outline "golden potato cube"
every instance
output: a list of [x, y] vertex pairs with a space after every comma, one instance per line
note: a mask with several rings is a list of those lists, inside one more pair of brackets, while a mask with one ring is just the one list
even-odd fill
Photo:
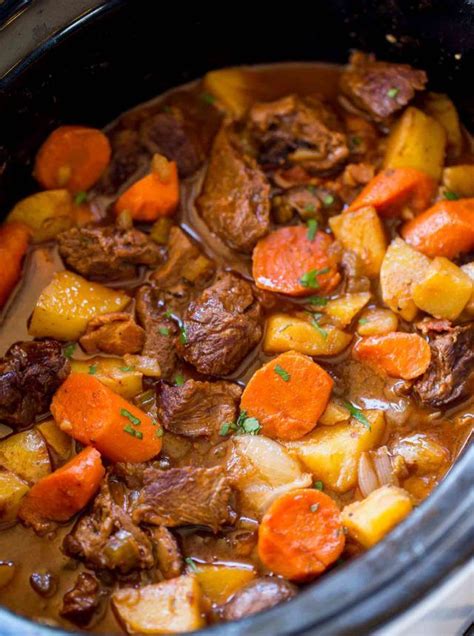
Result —
[[93, 375], [100, 381], [118, 394], [127, 399], [133, 398], [143, 391], [142, 382], [143, 374], [132, 366], [128, 366], [121, 358], [107, 358], [98, 356], [84, 360], [71, 360], [71, 368], [73, 372], [82, 373]]
[[325, 426], [332, 426], [339, 423], [348, 421], [351, 418], [350, 413], [347, 408], [340, 404], [335, 400], [331, 399], [328, 404], [325, 410], [319, 419], [318, 423]]
[[14, 473], [28, 483], [34, 483], [51, 472], [51, 464], [46, 443], [41, 434], [34, 429], [11, 435], [11, 436], [0, 441], [0, 464]]
[[42, 292], [34, 309], [29, 329], [30, 336], [38, 337], [52, 337], [62, 341], [76, 340], [83, 334], [89, 321], [93, 317], [108, 313], [121, 311], [130, 303], [130, 297], [122, 291], [110, 289], [98, 283], [92, 283], [78, 275], [68, 271], [62, 271], [54, 275], [52, 281]]
[[293, 453], [313, 475], [316, 480], [320, 480], [335, 492], [344, 493], [356, 486], [357, 480], [358, 463], [362, 452], [370, 450], [378, 445], [382, 438], [385, 427], [385, 420], [383, 411], [368, 410], [362, 412], [370, 424], [370, 428], [352, 417], [350, 423], [337, 424], [332, 426], [318, 426], [311, 434], [300, 440], [285, 443], [286, 447]]
[[26, 224], [32, 231], [32, 239], [34, 243], [50, 240], [56, 237], [57, 234], [70, 228], [73, 224], [74, 219], [73, 206], [73, 201], [70, 193], [67, 190], [62, 189], [58, 190], [51, 190], [39, 192], [23, 199], [17, 203], [7, 217], [7, 221], [17, 221]]
[[345, 507], [341, 515], [343, 524], [347, 529], [348, 535], [357, 541], [365, 548], [369, 548], [378, 542], [410, 513], [413, 507], [410, 496], [404, 489], [393, 486], [385, 485], [373, 491], [364, 500], [355, 502]]
[[258, 89], [258, 78], [253, 72], [243, 68], [230, 68], [232, 67], [208, 72], [203, 79], [203, 88], [216, 98], [220, 104], [234, 116], [238, 118], [242, 117], [257, 97], [255, 90]]
[[470, 298], [464, 309], [468, 316], [474, 316], [474, 261], [461, 266], [461, 268], [464, 273], [467, 274], [473, 283], [473, 290]]
[[305, 354], [315, 356], [326, 356], [335, 355], [346, 349], [352, 339], [352, 334], [347, 333], [332, 325], [324, 325], [322, 331], [311, 324], [310, 319], [302, 318], [281, 313], [277, 313], [267, 318], [263, 347], [264, 351], [268, 353], [278, 353], [293, 350]]
[[371, 207], [365, 207], [351, 212], [345, 212], [329, 219], [329, 225], [336, 238], [346, 250], [350, 250], [356, 253], [361, 259], [363, 263], [363, 274], [369, 277], [378, 277], [387, 247], [387, 241], [382, 223], [375, 209]]
[[411, 295], [412, 284], [422, 278], [430, 265], [430, 259], [424, 255], [412, 248], [401, 239], [397, 237], [389, 246], [382, 264], [380, 279], [383, 301], [388, 307], [408, 321], [412, 321], [416, 316], [418, 309]]
[[425, 96], [424, 107], [425, 112], [441, 124], [446, 132], [447, 138], [447, 143], [450, 156], [453, 159], [460, 155], [462, 148], [462, 135], [459, 117], [456, 108], [450, 98], [444, 94], [430, 92]]
[[447, 190], [456, 194], [461, 197], [474, 197], [474, 165], [470, 164], [460, 165], [447, 167], [443, 170], [442, 181]]
[[369, 308], [363, 312], [357, 324], [357, 333], [362, 336], [373, 336], [384, 335], [396, 331], [398, 326], [398, 318], [394, 312], [389, 309], [381, 308], [375, 307], [377, 308]]
[[228, 566], [218, 565], [196, 564], [197, 569], [196, 576], [204, 594], [212, 602], [218, 604], [223, 604], [237, 591], [256, 577], [255, 570], [251, 567], [243, 565]]
[[119, 618], [129, 634], [158, 634], [179, 633], [196, 630], [204, 625], [200, 607], [202, 594], [201, 589], [195, 576], [185, 575], [176, 578], [138, 588], [131, 587], [118, 589], [112, 595], [112, 604]]
[[432, 262], [421, 279], [412, 286], [412, 296], [415, 303], [419, 308], [437, 318], [455, 320], [460, 314], [471, 298], [473, 287], [473, 283], [469, 276], [447, 258], [437, 256]]
[[446, 143], [446, 132], [442, 125], [432, 117], [427, 115], [415, 107], [409, 107], [404, 112], [391, 131], [387, 140], [384, 162], [384, 168], [412, 167], [426, 173], [439, 181], [443, 168]]
[[448, 450], [431, 437], [423, 433], [417, 433], [400, 439], [393, 448], [394, 454], [402, 457], [406, 465], [412, 468], [417, 475], [433, 474], [437, 472], [443, 465], [447, 466], [450, 458]]
[[13, 523], [16, 519], [21, 500], [29, 490], [29, 486], [19, 477], [12, 472], [1, 466], [0, 467], [0, 527], [4, 525]]
[[371, 296], [371, 292], [362, 292], [358, 293], [346, 294], [339, 298], [329, 301], [324, 309], [325, 314], [329, 316], [333, 320], [341, 327], [345, 327], [349, 325], [353, 319], [370, 300]]
[[63, 463], [68, 460], [71, 456], [73, 448], [73, 439], [59, 428], [55, 421], [51, 418], [37, 425], [36, 428], [44, 438], [48, 446], [53, 452], [55, 457]]

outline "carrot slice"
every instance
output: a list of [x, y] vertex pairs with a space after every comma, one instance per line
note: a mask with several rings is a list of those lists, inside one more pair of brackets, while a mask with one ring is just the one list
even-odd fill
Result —
[[401, 378], [406, 380], [413, 379], [423, 374], [429, 366], [431, 358], [431, 351], [427, 342], [420, 335], [400, 332], [393, 332], [385, 335], [365, 338], [356, 343], [353, 350], [354, 357], [393, 377]]
[[288, 351], [278, 356], [255, 372], [244, 390], [241, 401], [241, 408], [248, 416], [257, 418], [264, 434], [269, 437], [287, 440], [299, 439], [313, 429], [327, 405], [333, 386], [333, 380], [322, 368], [309, 357], [295, 351]]
[[310, 230], [303, 226], [292, 226], [278, 229], [259, 241], [256, 246], [253, 253], [253, 274], [257, 287], [267, 290], [295, 296], [303, 296], [313, 294], [317, 289], [319, 293], [327, 293], [336, 287], [340, 280], [340, 275], [337, 270], [337, 257], [329, 251], [333, 243], [332, 239], [325, 233], [318, 231], [312, 238]]
[[54, 395], [51, 407], [51, 411], [57, 423], [61, 429], [83, 444], [89, 444], [97, 448], [104, 456], [113, 461], [139, 462], [149, 460], [160, 452], [162, 444], [162, 428], [145, 413], [119, 396], [93, 376], [81, 373], [72, 373]]
[[415, 213], [420, 213], [428, 207], [435, 193], [437, 185], [435, 180], [429, 175], [414, 168], [396, 168], [384, 170], [377, 174], [364, 188], [348, 208], [352, 211], [367, 206], [373, 206], [381, 216], [397, 216], [402, 212], [404, 207], [409, 207]]
[[70, 192], [75, 193], [86, 190], [95, 184], [109, 163], [111, 152], [110, 144], [107, 138], [100, 130], [81, 126], [61, 126], [52, 132], [43, 144], [37, 153], [34, 170], [34, 175], [38, 182], [46, 189], [67, 188]]
[[338, 507], [328, 495], [316, 489], [301, 489], [284, 494], [274, 501], [264, 516], [259, 528], [258, 545], [258, 555], [263, 564], [271, 571], [294, 581], [307, 581], [317, 576], [338, 559], [345, 547], [345, 537]]
[[21, 272], [22, 262], [27, 250], [31, 232], [24, 224], [16, 222], [11, 222], [0, 227], [0, 260], [2, 272], [0, 278], [0, 309], [5, 304], [14, 288], [21, 276]]
[[416, 249], [428, 256], [433, 257], [442, 256], [448, 258], [453, 258], [464, 252], [468, 252], [474, 249], [474, 197], [455, 201], [447, 200], [438, 202], [423, 213], [404, 225], [401, 232], [403, 238]]
[[29, 491], [22, 501], [19, 511], [20, 518], [33, 525], [42, 520], [50, 520], [60, 522], [67, 521], [84, 507], [97, 491], [105, 472], [101, 459], [100, 453], [91, 446], [83, 450], [62, 467], [39, 480]]

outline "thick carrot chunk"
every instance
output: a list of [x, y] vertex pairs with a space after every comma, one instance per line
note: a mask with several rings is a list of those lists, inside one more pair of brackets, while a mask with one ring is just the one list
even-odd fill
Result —
[[12, 222], [0, 227], [0, 260], [2, 271], [0, 278], [0, 309], [5, 304], [14, 288], [21, 276], [21, 272], [22, 262], [28, 247], [30, 236], [30, 231], [23, 223]]

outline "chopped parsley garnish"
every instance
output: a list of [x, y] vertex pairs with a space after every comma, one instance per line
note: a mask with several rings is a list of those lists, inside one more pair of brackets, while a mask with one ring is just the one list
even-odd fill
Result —
[[278, 375], [286, 382], [288, 382], [291, 378], [290, 374], [283, 368], [279, 365], [274, 366], [274, 372]]
[[358, 321], [359, 324], [363, 325], [368, 323], [368, 319], [364, 318], [360, 318]]
[[155, 432], [155, 436], [156, 438], [160, 438], [162, 437], [164, 433], [163, 428], [159, 427]]
[[123, 431], [134, 437], [138, 439], [143, 439], [143, 433], [140, 431], [133, 428], [129, 425], [126, 425], [123, 429]]
[[317, 313], [314, 314], [310, 314], [311, 316], [311, 324], [315, 330], [319, 333], [324, 340], [326, 340], [328, 336], [328, 335], [327, 331], [320, 326], [318, 321], [319, 321], [323, 314]]
[[314, 482], [313, 487], [317, 490], [322, 491], [324, 490], [324, 486], [322, 481], [319, 480]]
[[170, 332], [168, 327], [159, 327], [159, 333], [164, 336], [169, 336]]
[[185, 383], [185, 379], [183, 375], [181, 374], [177, 374], [174, 379], [176, 387], [177, 386], [181, 386]]
[[323, 202], [325, 206], [329, 206], [333, 204], [335, 199], [334, 200], [334, 196], [330, 194], [329, 194], [324, 197]]
[[370, 423], [361, 410], [354, 406], [350, 403], [346, 401], [344, 404], [345, 407], [355, 419], [371, 430], [371, 426]]
[[180, 334], [179, 339], [181, 343], [182, 344], [186, 344], [188, 343], [188, 339], [185, 327], [184, 326], [184, 325], [180, 327]]
[[317, 289], [320, 287], [319, 282], [317, 279], [318, 276], [329, 272], [329, 266], [320, 270], [316, 269], [310, 271], [303, 274], [300, 279], [300, 283], [303, 287], [308, 288]]
[[122, 408], [120, 412], [121, 416], [125, 417], [130, 420], [131, 423], [135, 426], [137, 426], [141, 424], [141, 420], [140, 419], [136, 417], [126, 409]]
[[130, 372], [134, 370], [135, 369], [131, 366], [122, 366], [121, 368], [120, 366], [120, 371], [125, 372]]
[[320, 504], [319, 503], [315, 503], [310, 506], [310, 511], [313, 512], [317, 512], [319, 510], [320, 506]]
[[170, 310], [166, 310], [168, 311], [165, 311], [163, 315], [164, 315], [164, 317], [168, 318], [172, 318], [172, 312]]
[[316, 208], [314, 204], [310, 203], [305, 205], [304, 210], [305, 212], [312, 213], [316, 211]]
[[253, 417], [246, 417], [241, 423], [241, 428], [244, 433], [254, 435], [258, 434], [260, 432], [261, 426], [257, 418]]
[[444, 195], [445, 199], [450, 200], [458, 200], [459, 198], [459, 197], [455, 192], [451, 191], [445, 191]]
[[202, 101], [208, 104], [214, 104], [216, 100], [216, 98], [211, 94], [207, 92], [202, 92], [204, 93], [201, 93], [200, 97]]
[[236, 422], [228, 422], [223, 424], [219, 432], [220, 436], [227, 436], [231, 431], [239, 434], [245, 434], [258, 435], [261, 429], [261, 426], [257, 418], [253, 417], [248, 417], [246, 411], [241, 411]]
[[229, 433], [231, 429], [231, 427], [233, 423], [229, 422], [225, 422], [227, 423], [223, 423], [219, 431], [219, 435], [223, 436], [227, 436]]
[[84, 191], [79, 191], [74, 197], [74, 202], [76, 205], [80, 205], [86, 201], [87, 199], [87, 193]]
[[71, 358], [73, 355], [75, 351], [76, 347], [76, 343], [71, 343], [65, 347], [63, 351], [64, 355], [68, 358]]
[[198, 572], [198, 569], [194, 561], [191, 557], [186, 557], [185, 560], [186, 563], [189, 567], [192, 572]]
[[97, 365], [93, 364], [95, 365], [90, 365], [88, 370], [88, 374], [93, 375], [95, 375], [97, 372]]
[[307, 222], [307, 237], [309, 241], [313, 241], [316, 235], [316, 233], [318, 229], [318, 221], [315, 219], [309, 219]]
[[393, 99], [394, 98], [398, 95], [400, 89], [396, 87], [392, 87], [387, 91], [387, 95], [388, 97]]
[[321, 307], [327, 305], [328, 301], [328, 299], [320, 296], [314, 295], [316, 296], [311, 296], [307, 298], [307, 302], [312, 305]]

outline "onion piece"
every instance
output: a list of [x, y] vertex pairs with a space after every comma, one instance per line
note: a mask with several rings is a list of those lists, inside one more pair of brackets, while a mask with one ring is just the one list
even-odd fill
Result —
[[398, 480], [394, 473], [390, 454], [387, 447], [385, 446], [371, 452], [372, 459], [374, 468], [378, 478], [380, 485], [398, 485]]
[[364, 498], [367, 497], [370, 493], [378, 488], [380, 484], [369, 454], [368, 452], [363, 452], [359, 460], [358, 467], [358, 482], [359, 488]]

